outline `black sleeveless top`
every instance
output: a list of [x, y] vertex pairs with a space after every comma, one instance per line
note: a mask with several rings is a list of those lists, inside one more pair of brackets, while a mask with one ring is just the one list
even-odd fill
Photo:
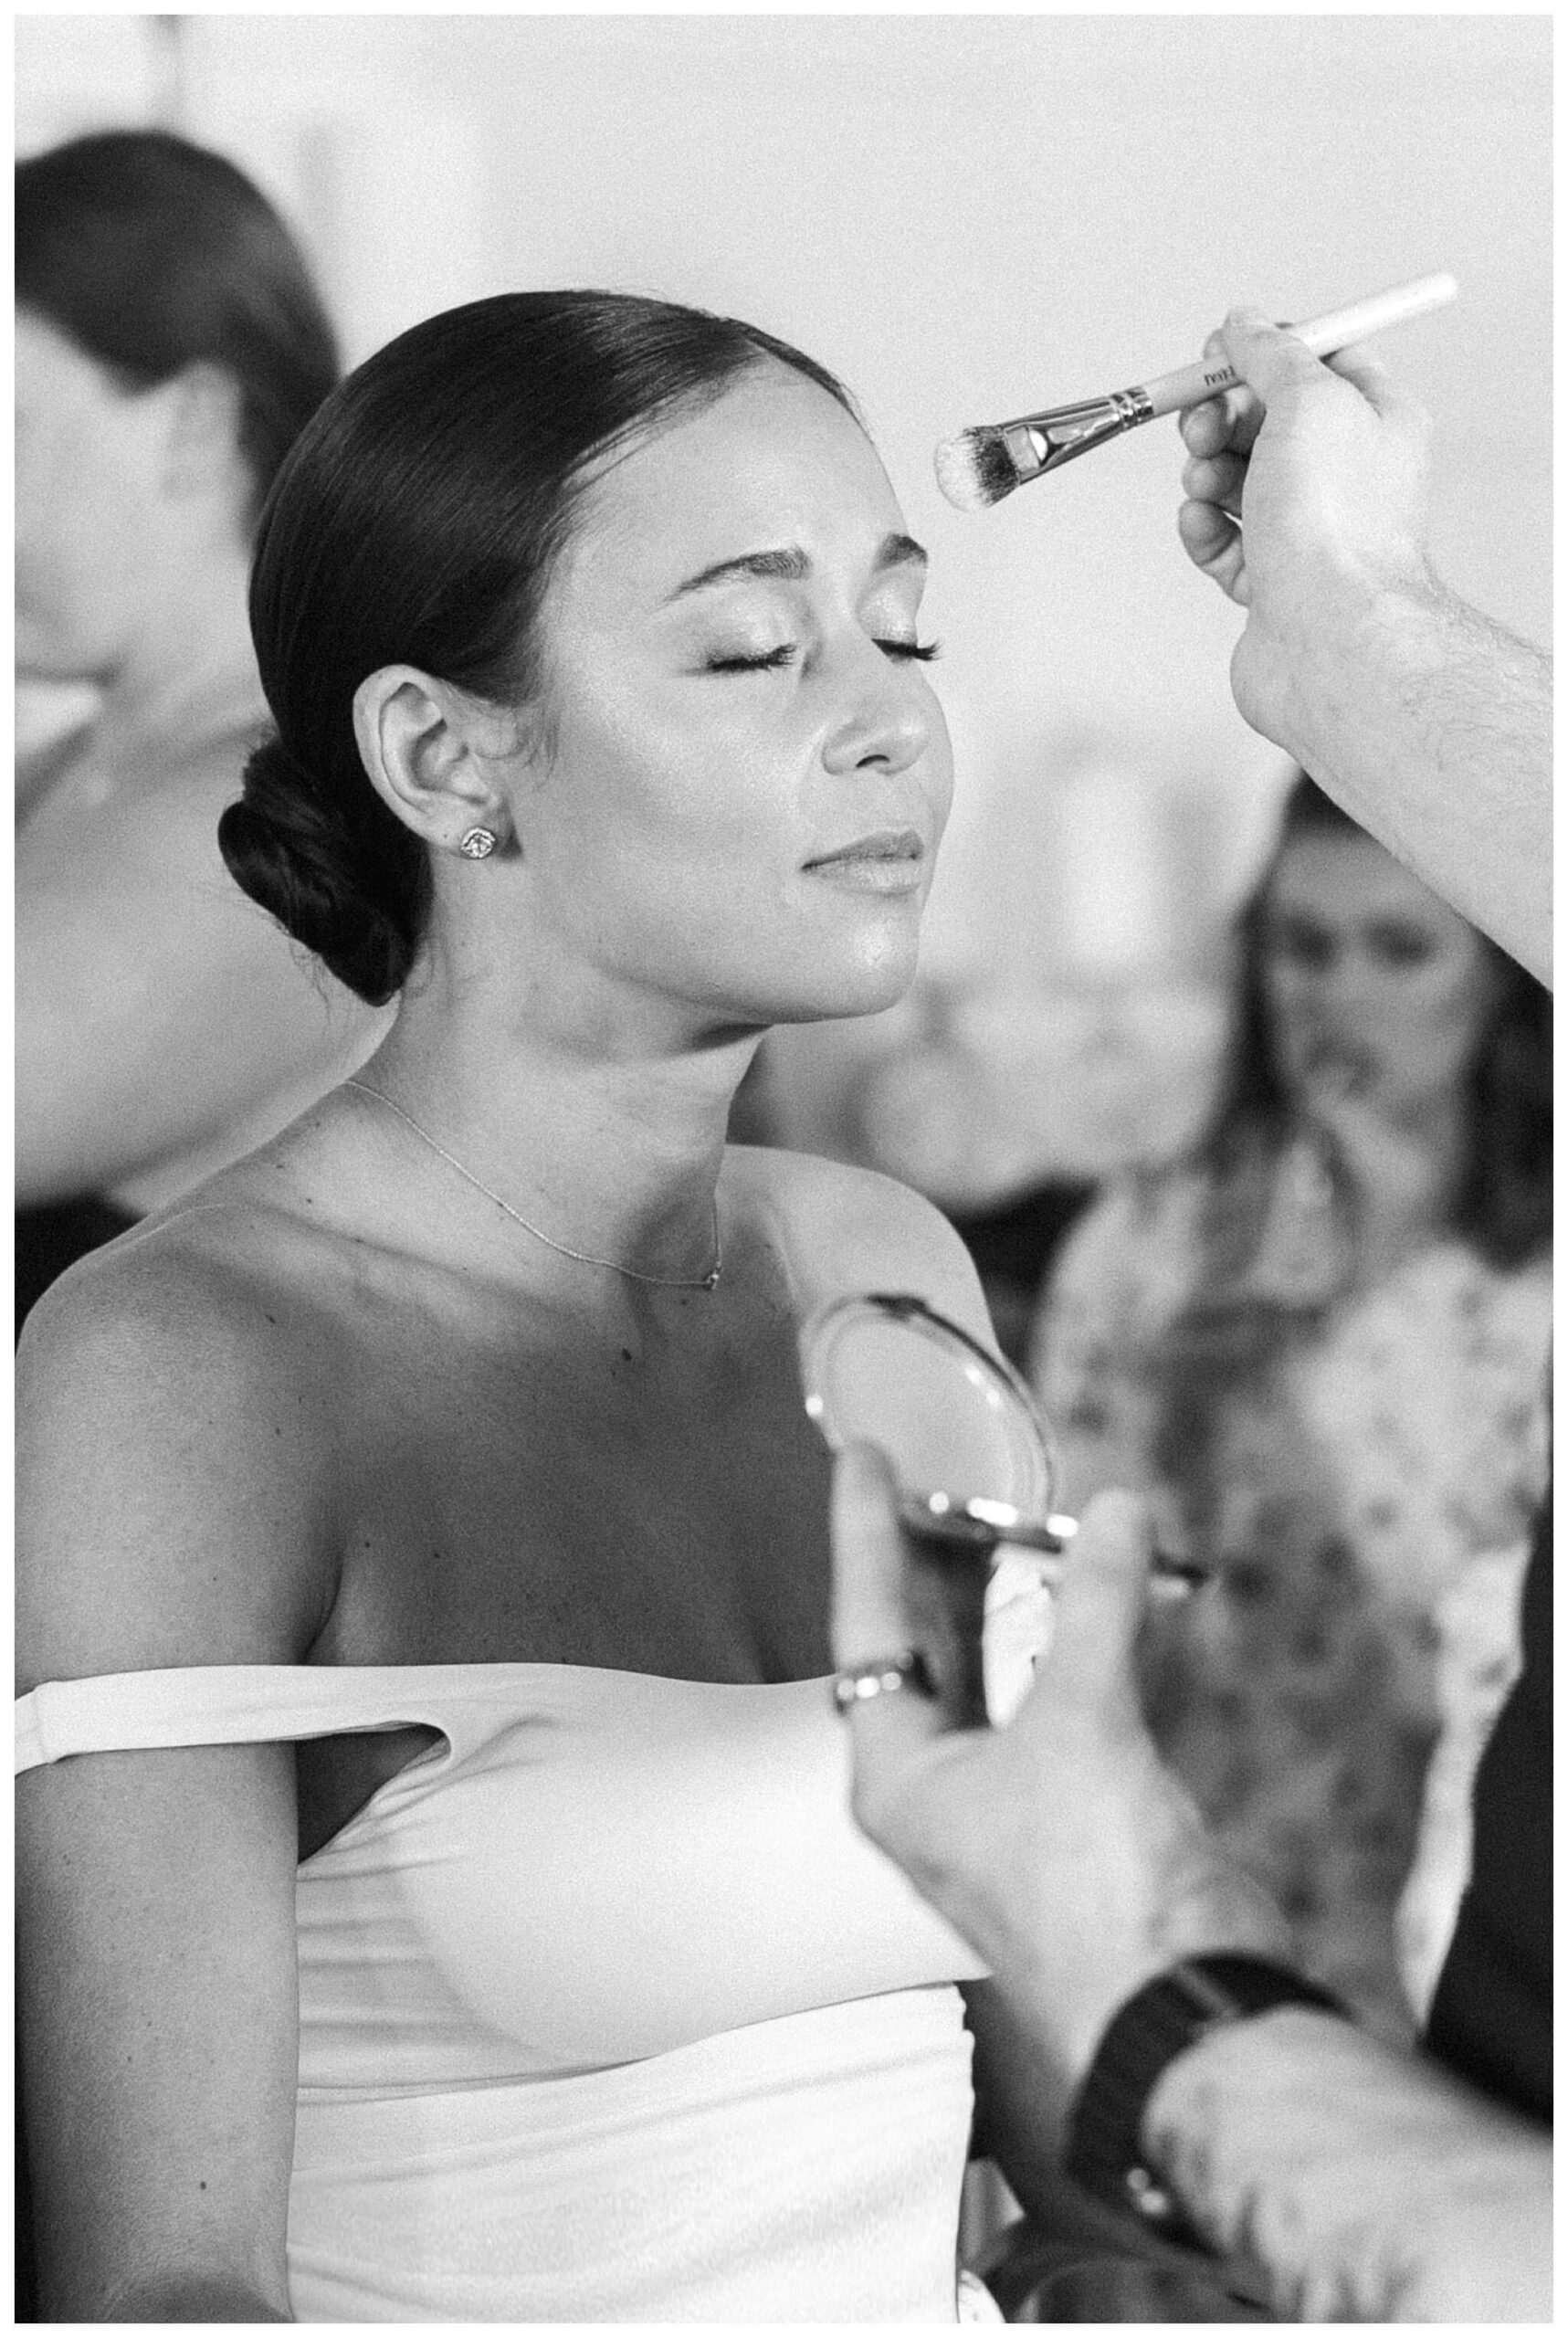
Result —
[[1475, 1786], [1473, 1869], [1433, 2002], [1425, 2043], [1429, 2052], [1467, 2080], [1521, 2112], [1550, 2125], [1552, 2114], [1552, 1501], [1550, 1491], [1538, 1522], [1522, 1602], [1523, 1668], [1484, 1753]]

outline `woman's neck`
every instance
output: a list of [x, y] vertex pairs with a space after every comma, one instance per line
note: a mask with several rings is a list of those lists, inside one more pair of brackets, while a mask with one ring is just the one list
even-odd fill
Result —
[[472, 1002], [456, 1013], [411, 985], [392, 1032], [359, 1078], [416, 1122], [409, 1139], [430, 1151], [432, 1170], [451, 1181], [455, 1196], [465, 1181], [479, 1185], [547, 1242], [644, 1277], [699, 1280], [714, 1265], [716, 1192], [731, 1101], [758, 1042], [755, 1033], [709, 1047], [585, 1047], [569, 1035], [483, 1018]]

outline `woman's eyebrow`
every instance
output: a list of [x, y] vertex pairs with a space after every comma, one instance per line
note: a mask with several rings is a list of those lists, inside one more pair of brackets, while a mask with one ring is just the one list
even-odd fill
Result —
[[[750, 577], [768, 580], [802, 581], [811, 574], [810, 557], [798, 546], [790, 546], [743, 554], [714, 563], [682, 582], [668, 597], [670, 602], [704, 588], [740, 577]], [[908, 563], [929, 566], [928, 554], [915, 540], [904, 534], [891, 533], [881, 542], [872, 565], [874, 574]]]
[[891, 567], [913, 563], [924, 569], [930, 566], [929, 554], [917, 541], [906, 534], [891, 533], [883, 540], [873, 565], [876, 574]]

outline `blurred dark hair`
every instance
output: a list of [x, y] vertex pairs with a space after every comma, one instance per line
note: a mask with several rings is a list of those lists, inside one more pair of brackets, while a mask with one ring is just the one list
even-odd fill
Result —
[[740, 321], [633, 296], [584, 290], [499, 295], [432, 317], [397, 338], [356, 370], [324, 405], [289, 455], [260, 520], [249, 607], [259, 671], [279, 734], [247, 764], [244, 799], [222, 816], [219, 844], [237, 880], [360, 995], [379, 1004], [402, 986], [422, 940], [430, 903], [430, 863], [425, 846], [382, 802], [361, 766], [352, 710], [358, 684], [382, 666], [401, 661], [499, 704], [539, 700], [544, 681], [537, 631], [542, 597], [591, 467], [661, 417], [711, 402], [735, 376], [772, 360], [795, 370], [855, 411], [836, 378], [798, 352]]
[[[1497, 1002], [1468, 1075], [1465, 1165], [1450, 1228], [1495, 1267], [1515, 1267], [1546, 1246], [1552, 1232], [1552, 1000], [1543, 987], [1485, 936], [1477, 936], [1495, 972]], [[1264, 925], [1268, 894], [1286, 847], [1301, 834], [1368, 835], [1304, 773], [1299, 772], [1286, 796], [1274, 850], [1237, 922], [1240, 953], [1237, 1009], [1215, 1109], [1199, 1151], [1200, 1161], [1222, 1177], [1261, 1143], [1271, 1150], [1284, 1143], [1291, 1127], [1292, 1106], [1280, 1079], [1262, 967]]]
[[226, 158], [165, 132], [125, 129], [83, 136], [27, 159], [16, 167], [14, 196], [16, 299], [131, 387], [160, 384], [198, 361], [223, 368], [238, 385], [242, 402], [239, 443], [254, 479], [254, 511], [258, 509], [290, 444], [340, 375], [334, 333], [301, 253], [274, 209], [250, 180]]

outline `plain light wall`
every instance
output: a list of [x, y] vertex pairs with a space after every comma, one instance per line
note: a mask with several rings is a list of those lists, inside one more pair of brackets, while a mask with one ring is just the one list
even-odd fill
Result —
[[[313, 247], [353, 358], [431, 310], [513, 285], [593, 282], [731, 309], [798, 342], [838, 371], [860, 398], [914, 531], [934, 555], [929, 623], [945, 647], [936, 676], [959, 749], [959, 797], [928, 925], [927, 965], [1024, 988], [1190, 959], [1246, 883], [1265, 841], [1279, 761], [1240, 724], [1226, 687], [1237, 616], [1185, 563], [1173, 533], [1181, 455], [1173, 422], [1157, 423], [975, 517], [949, 508], [931, 477], [932, 444], [962, 426], [1126, 384], [1188, 359], [1235, 298], [1300, 316], [1439, 267], [1459, 277], [1458, 305], [1386, 338], [1385, 357], [1436, 416], [1433, 553], [1449, 581], [1507, 624], [1543, 640], [1550, 628], [1550, 17], [1543, 15], [211, 16], [179, 18], [181, 127], [227, 150], [275, 193]], [[25, 149], [101, 119], [134, 119], [170, 102], [169, 54], [145, 19], [24, 17], [16, 21], [18, 117]]]

